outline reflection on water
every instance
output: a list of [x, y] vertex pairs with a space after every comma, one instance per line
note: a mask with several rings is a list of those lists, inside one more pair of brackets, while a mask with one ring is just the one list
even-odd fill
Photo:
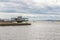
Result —
[[0, 40], [60, 40], [60, 22], [58, 21], [40, 21], [38, 22], [32, 22], [32, 25], [28, 26], [5, 26], [1, 27], [0, 25]]

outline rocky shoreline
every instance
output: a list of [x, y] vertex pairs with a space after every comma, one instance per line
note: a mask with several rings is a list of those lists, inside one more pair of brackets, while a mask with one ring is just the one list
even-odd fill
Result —
[[0, 26], [14, 26], [25, 25], [31, 25], [31, 23], [8, 23], [2, 22], [1, 21]]

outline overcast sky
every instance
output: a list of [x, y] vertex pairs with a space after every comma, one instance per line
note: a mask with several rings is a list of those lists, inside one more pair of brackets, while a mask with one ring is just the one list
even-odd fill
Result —
[[37, 13], [41, 14], [52, 13], [56, 13], [60, 14], [60, 0], [0, 0], [0, 12], [10, 12], [17, 13], [15, 12], [20, 13]]
[[[38, 14], [38, 16], [41, 16], [41, 14], [43, 14], [43, 16], [42, 17], [44, 17], [44, 14], [49, 14], [49, 15], [46, 15], [47, 16], [47, 20], [48, 18], [51, 18], [51, 19], [57, 19], [57, 18], [60, 19], [59, 16], [60, 15], [60, 0], [0, 0], [0, 12], [3, 12], [3, 14], [2, 13], [0, 13], [0, 17], [6, 17], [6, 15], [8, 16], [9, 15], [10, 15], [9, 17], [12, 16], [13, 14], [15, 15], [15, 14], [18, 14], [18, 15], [20, 14], [21, 15], [22, 13], [25, 14], [28, 13], [28, 16], [34, 16], [34, 14]], [[53, 15], [53, 18], [50, 17], [50, 16], [49, 16], [50, 14]], [[11, 13], [11, 15], [9, 13]], [[56, 14], [58, 15], [56, 16]], [[27, 16], [26, 14], [25, 16]], [[6, 13], [7, 12], [7, 14]], [[16, 13], [14, 14], [14, 13]], [[4, 14], [5, 13], [5, 14]], [[7, 14], [8, 14], [8, 15]], [[31, 15], [30, 14], [31, 14]], [[40, 14], [40, 15], [39, 14]], [[35, 15], [36, 16], [36, 15]]]

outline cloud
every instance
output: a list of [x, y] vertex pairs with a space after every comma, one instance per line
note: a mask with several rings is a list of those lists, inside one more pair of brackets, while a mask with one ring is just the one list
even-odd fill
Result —
[[[34, 20], [38, 19], [36, 20], [60, 20], [60, 0], [0, 0], [0, 12], [9, 12], [7, 13], [0, 13], [0, 18], [9, 18], [13, 17], [20, 16], [20, 15], [26, 17], [24, 16], [29, 17], [30, 20], [34, 19]], [[34, 13], [36, 14], [33, 14]]]
[[0, 0], [0, 12], [9, 12], [13, 13], [11, 12], [18, 13], [37, 13], [41, 14], [39, 13], [44, 14], [48, 13], [53, 14], [51, 13], [55, 14], [58, 13], [59, 15], [60, 11], [60, 0]]
[[21, 16], [29, 18], [29, 20], [60, 20], [60, 15], [48, 14], [37, 14], [25, 13], [5, 13], [1, 12], [0, 14], [0, 18], [3, 19], [7, 19], [14, 18], [18, 16]]

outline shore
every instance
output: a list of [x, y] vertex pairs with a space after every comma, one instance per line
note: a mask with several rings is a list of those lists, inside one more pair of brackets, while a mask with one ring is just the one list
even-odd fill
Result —
[[6, 22], [0, 22], [0, 26], [13, 26], [24, 25], [30, 25], [32, 24], [27, 22], [25, 23], [18, 23]]

